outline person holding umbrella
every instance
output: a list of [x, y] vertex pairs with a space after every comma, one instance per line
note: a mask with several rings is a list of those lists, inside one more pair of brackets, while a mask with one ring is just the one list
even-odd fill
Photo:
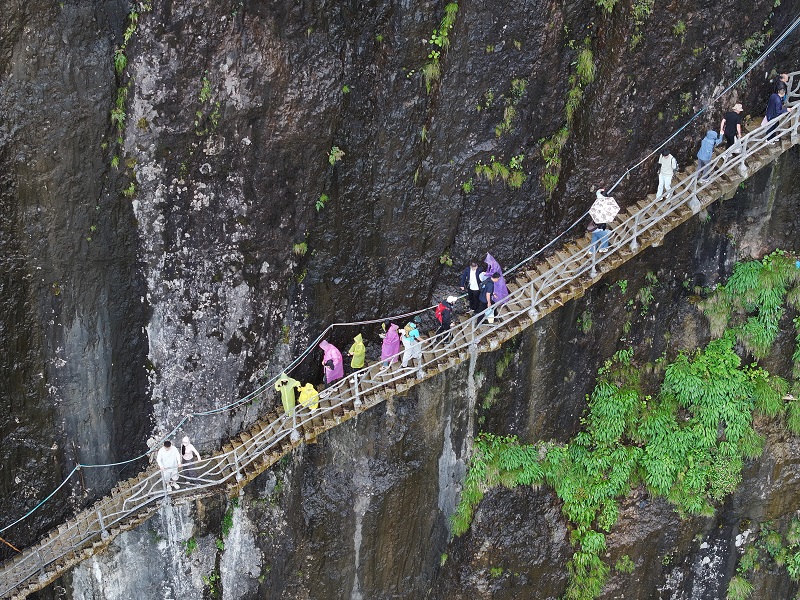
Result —
[[593, 254], [597, 251], [604, 253], [608, 251], [611, 231], [606, 224], [613, 220], [620, 210], [619, 206], [613, 197], [605, 195], [605, 188], [599, 188], [596, 193], [596, 199], [589, 211], [590, 216], [597, 225], [597, 228], [592, 232], [591, 243], [589, 247], [589, 255]]

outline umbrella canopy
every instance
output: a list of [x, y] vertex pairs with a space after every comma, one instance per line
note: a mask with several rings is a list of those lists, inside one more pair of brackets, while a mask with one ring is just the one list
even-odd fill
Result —
[[590, 216], [595, 223], [610, 223], [619, 212], [620, 208], [613, 197], [603, 195], [598, 191], [596, 199], [589, 211]]

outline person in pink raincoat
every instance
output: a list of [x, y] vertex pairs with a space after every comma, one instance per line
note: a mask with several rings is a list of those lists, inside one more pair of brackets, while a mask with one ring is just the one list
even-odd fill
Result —
[[320, 347], [324, 353], [322, 362], [325, 373], [326, 383], [330, 384], [343, 377], [344, 373], [343, 362], [343, 358], [341, 352], [334, 346], [325, 340], [320, 343]]
[[384, 366], [388, 366], [398, 361], [398, 355], [400, 351], [400, 340], [398, 332], [398, 324], [392, 323], [387, 331], [382, 344], [381, 358]]

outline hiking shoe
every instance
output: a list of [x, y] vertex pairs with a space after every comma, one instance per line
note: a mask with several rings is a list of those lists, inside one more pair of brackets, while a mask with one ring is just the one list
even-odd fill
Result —
[[181, 488], [180, 487], [177, 483], [172, 483], [171, 486], [173, 490], [177, 490]]

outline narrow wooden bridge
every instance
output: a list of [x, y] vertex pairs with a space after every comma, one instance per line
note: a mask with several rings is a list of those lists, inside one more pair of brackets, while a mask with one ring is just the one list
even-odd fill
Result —
[[[75, 565], [105, 548], [119, 533], [139, 525], [157, 511], [160, 502], [185, 502], [223, 490], [231, 495], [275, 463], [294, 448], [394, 395], [401, 395], [411, 387], [464, 361], [475, 361], [478, 353], [494, 350], [567, 301], [579, 297], [605, 274], [624, 263], [649, 246], [657, 246], [667, 233], [720, 198], [732, 197], [740, 183], [800, 141], [800, 111], [792, 111], [742, 137], [741, 145], [716, 154], [707, 167], [707, 180], [700, 179], [692, 166], [677, 175], [671, 198], [650, 196], [629, 207], [611, 225], [610, 245], [607, 254], [589, 253], [590, 235], [570, 241], [543, 260], [515, 274], [508, 286], [510, 293], [493, 324], [477, 324], [476, 316], [455, 324], [448, 339], [441, 335], [424, 340], [422, 364], [404, 368], [397, 363], [385, 368], [380, 362], [336, 382], [320, 393], [318, 410], [299, 407], [293, 417], [273, 413], [265, 416], [250, 429], [231, 440], [217, 453], [196, 465], [193, 474], [181, 473], [181, 490], [167, 490], [158, 469], [151, 469], [118, 484], [110, 494], [50, 532], [44, 539], [0, 566], [0, 595], [20, 599], [46, 586]], [[800, 72], [790, 74], [788, 104], [795, 105], [800, 95]], [[274, 390], [265, 388], [252, 395], [251, 400], [274, 399]]]

